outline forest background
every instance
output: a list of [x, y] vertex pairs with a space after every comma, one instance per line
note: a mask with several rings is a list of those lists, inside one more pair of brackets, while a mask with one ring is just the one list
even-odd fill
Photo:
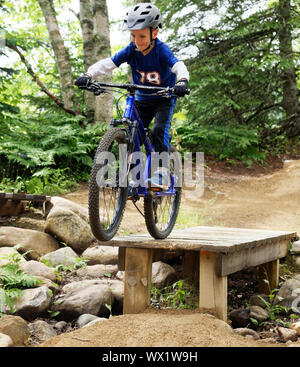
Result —
[[[0, 190], [51, 195], [64, 192], [81, 181], [88, 181], [92, 160], [100, 138], [109, 127], [109, 121], [119, 113], [114, 102], [120, 95], [104, 95], [96, 97], [75, 87], [73, 81], [92, 64], [102, 58], [108, 57], [129, 43], [129, 34], [121, 32], [122, 17], [118, 13], [141, 1], [103, 0], [0, 0]], [[233, 165], [239, 162], [249, 167], [254, 164], [264, 164], [270, 157], [298, 153], [300, 129], [300, 36], [300, 2], [295, 0], [152, 0], [162, 11], [164, 23], [159, 38], [167, 43], [177, 57], [185, 62], [189, 70], [191, 95], [178, 101], [172, 125], [172, 141], [181, 152], [204, 152], [205, 156]], [[128, 82], [130, 78], [127, 65], [98, 80], [121, 82]], [[124, 106], [124, 96], [120, 101], [120, 106]], [[108, 5], [113, 11], [109, 18]]]

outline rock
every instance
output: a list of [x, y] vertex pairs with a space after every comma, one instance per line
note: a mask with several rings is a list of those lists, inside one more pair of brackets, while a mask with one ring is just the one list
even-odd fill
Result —
[[88, 209], [87, 209], [76, 203], [67, 199], [61, 197], [55, 196], [51, 198], [51, 203], [52, 207], [50, 211], [54, 208], [60, 208], [69, 210], [80, 216], [84, 221], [89, 222]]
[[0, 266], [2, 266], [7, 264], [10, 262], [11, 262], [12, 257], [16, 257], [16, 256], [21, 259], [20, 260], [19, 264], [23, 264], [27, 262], [22, 255], [20, 255], [18, 251], [15, 249], [11, 247], [0, 247]]
[[56, 275], [53, 269], [49, 267], [40, 261], [30, 260], [20, 265], [20, 269], [26, 273], [31, 274], [38, 277], [46, 278], [54, 282], [56, 281]]
[[289, 308], [294, 307], [293, 303], [300, 295], [300, 279], [299, 275], [292, 278], [286, 280], [280, 288], [278, 293], [277, 294], [274, 299], [274, 304], [279, 304], [281, 305]]
[[295, 264], [298, 266], [300, 266], [300, 256], [298, 255], [296, 256], [295, 257]]
[[260, 323], [268, 319], [269, 317], [269, 312], [263, 308], [259, 306], [250, 306], [249, 309], [250, 309], [250, 313], [249, 318], [253, 318], [257, 320]]
[[256, 340], [260, 339], [260, 338], [259, 334], [255, 331], [251, 329], [247, 328], [235, 328], [237, 329], [232, 330], [236, 333], [242, 336], [248, 336], [248, 335], [252, 336], [254, 340]]
[[102, 264], [118, 264], [118, 247], [108, 246], [100, 246], [96, 246], [90, 247], [83, 252], [82, 255], [86, 260], [87, 258], [87, 264], [89, 265]]
[[125, 277], [125, 271], [118, 271], [116, 275], [116, 278], [119, 280], [124, 281]]
[[84, 314], [78, 317], [80, 318], [77, 319], [76, 324], [80, 327], [82, 327], [88, 324], [92, 321], [96, 320], [100, 320], [101, 318], [97, 316], [90, 314]]
[[119, 315], [123, 313], [124, 293], [124, 282], [116, 279], [109, 279], [109, 278], [104, 280], [100, 280], [101, 283], [110, 287], [110, 291], [111, 291], [114, 298], [114, 301], [112, 307], [112, 314], [117, 315]]
[[54, 328], [58, 330], [58, 331], [62, 331], [67, 325], [67, 322], [65, 321], [59, 321], [55, 323]]
[[82, 277], [86, 277], [92, 279], [98, 278], [96, 279], [102, 278], [108, 274], [113, 275], [117, 274], [118, 270], [118, 266], [117, 265], [113, 265], [95, 264], [97, 265], [92, 265], [81, 268], [76, 271], [76, 274]]
[[59, 248], [58, 242], [51, 236], [49, 234], [38, 231], [33, 230], [14, 227], [0, 227], [0, 247], [12, 247], [18, 245], [20, 245], [19, 252], [23, 253], [29, 251], [31, 251], [26, 255], [28, 259], [39, 260], [40, 257]]
[[80, 315], [88, 313], [97, 316], [108, 317], [110, 313], [109, 309], [104, 305], [112, 305], [114, 300], [112, 292], [109, 285], [105, 284], [98, 280], [82, 280], [84, 281], [73, 282], [66, 285], [62, 288], [62, 292], [56, 299], [53, 306], [53, 311], [59, 311], [61, 317], [65, 320], [72, 320], [80, 316]]
[[159, 261], [152, 263], [152, 280], [155, 287], [160, 289], [171, 283], [175, 282], [177, 279], [177, 277], [175, 269], [171, 266], [160, 261]]
[[296, 331], [298, 336], [300, 336], [300, 321], [293, 323], [290, 325], [290, 329], [294, 330]]
[[65, 247], [45, 255], [39, 260], [44, 261], [45, 261], [47, 265], [49, 264], [50, 266], [55, 267], [58, 265], [62, 265], [66, 267], [71, 266], [75, 264], [78, 258], [78, 256], [71, 247]]
[[26, 320], [30, 321], [44, 314], [48, 309], [51, 303], [52, 296], [49, 290], [46, 286], [41, 286], [41, 287], [29, 289], [22, 290], [22, 295], [14, 302], [14, 306], [16, 310], [15, 314], [22, 317]]
[[45, 231], [55, 237], [60, 241], [65, 243], [69, 246], [73, 248], [79, 254], [86, 250], [95, 239], [91, 231], [89, 223], [85, 220], [79, 215], [68, 209], [58, 206], [53, 208], [52, 208], [50, 212], [47, 217], [45, 224]]
[[57, 334], [53, 327], [46, 322], [42, 320], [36, 320], [28, 325], [31, 331], [31, 335], [36, 339], [38, 343], [41, 343], [52, 337], [56, 336]]
[[292, 341], [296, 341], [298, 340], [298, 336], [296, 331], [288, 328], [282, 327], [278, 327], [277, 329], [279, 337], [279, 340], [283, 342]]
[[0, 333], [6, 334], [10, 337], [12, 341], [14, 346], [22, 346], [26, 345], [28, 340], [30, 336], [30, 330], [28, 325], [26, 321], [20, 317], [18, 316], [9, 315], [5, 315], [0, 318]]
[[[262, 294], [255, 294], [251, 296], [249, 300], [249, 305], [252, 306], [259, 306], [263, 308], [266, 308], [266, 303], [265, 302], [269, 302], [268, 303], [270, 302], [268, 295]], [[264, 302], [263, 300], [265, 300], [266, 301]]]
[[292, 243], [291, 252], [292, 254], [296, 254], [300, 255], [300, 241], [299, 240]]
[[244, 308], [246, 309], [240, 309], [234, 310], [229, 313], [228, 317], [232, 322], [232, 327], [235, 328], [245, 327], [251, 322], [250, 319], [250, 309], [248, 308]]
[[13, 346], [13, 342], [10, 336], [6, 335], [7, 334], [0, 333], [0, 347], [11, 347]]

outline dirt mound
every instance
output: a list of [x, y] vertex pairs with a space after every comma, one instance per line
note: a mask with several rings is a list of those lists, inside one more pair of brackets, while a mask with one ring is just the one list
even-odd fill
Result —
[[275, 343], [256, 342], [234, 333], [228, 325], [211, 315], [197, 311], [181, 310], [159, 310], [149, 309], [145, 313], [134, 315], [127, 315], [117, 316], [105, 321], [100, 321], [90, 326], [52, 338], [40, 345], [40, 347], [152, 347], [210, 347], [214, 346], [225, 347], [234, 347], [238, 346], [243, 347], [266, 346], [276, 346]]

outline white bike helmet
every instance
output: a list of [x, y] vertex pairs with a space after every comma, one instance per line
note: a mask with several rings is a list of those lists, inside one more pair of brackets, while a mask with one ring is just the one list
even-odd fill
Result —
[[128, 11], [125, 17], [123, 24], [123, 30], [139, 30], [148, 27], [155, 29], [158, 27], [162, 28], [162, 21], [160, 12], [158, 8], [150, 3], [138, 3], [133, 8]]

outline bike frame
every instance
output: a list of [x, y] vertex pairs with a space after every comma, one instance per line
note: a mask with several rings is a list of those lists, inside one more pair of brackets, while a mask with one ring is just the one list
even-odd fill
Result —
[[[147, 158], [145, 166], [144, 166], [142, 160], [141, 162], [143, 169], [143, 179], [145, 183], [149, 177], [151, 166], [151, 153], [154, 152], [154, 148], [147, 137], [145, 129], [141, 120], [137, 109], [134, 103], [135, 99], [135, 95], [133, 93], [127, 96], [126, 107], [124, 112], [122, 121], [128, 124], [129, 128], [129, 139], [132, 139], [131, 143], [133, 144], [133, 152], [140, 152], [141, 145], [144, 145], [145, 147]], [[155, 192], [151, 190], [151, 195], [160, 196], [169, 196], [175, 194], [175, 181], [174, 176], [170, 173], [171, 180], [171, 184], [169, 190], [163, 191]], [[141, 186], [136, 187], [136, 195], [141, 196], [145, 196], [149, 195], [149, 191], [147, 187]]]

